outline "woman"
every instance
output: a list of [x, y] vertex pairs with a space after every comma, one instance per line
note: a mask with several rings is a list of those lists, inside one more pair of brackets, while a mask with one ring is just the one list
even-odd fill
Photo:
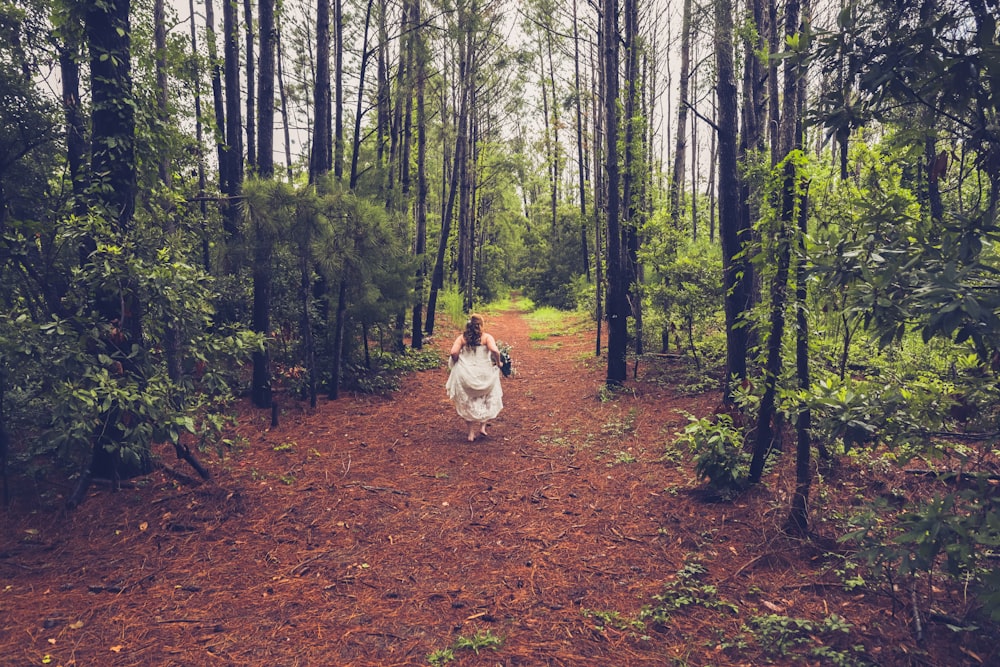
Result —
[[468, 441], [473, 442], [478, 434], [487, 435], [487, 423], [496, 417], [503, 407], [500, 379], [500, 353], [493, 335], [483, 332], [484, 320], [480, 314], [471, 314], [466, 325], [464, 332], [456, 338], [451, 349], [449, 363], [450, 373], [446, 386], [449, 397], [454, 403], [458, 413], [468, 424]]

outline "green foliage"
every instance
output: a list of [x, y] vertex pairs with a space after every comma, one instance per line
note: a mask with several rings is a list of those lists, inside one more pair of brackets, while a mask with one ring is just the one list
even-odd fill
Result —
[[843, 645], [854, 627], [834, 613], [820, 621], [770, 614], [752, 617], [743, 629], [756, 637], [758, 644], [770, 659], [802, 661], [810, 664], [814, 660], [838, 667], [853, 667], [871, 664], [860, 655], [864, 647], [857, 645], [839, 649], [836, 645]]
[[582, 609], [581, 612], [584, 617], [593, 618], [601, 630], [608, 627], [620, 630], [630, 630], [641, 631], [645, 629], [645, 623], [638, 619], [629, 618], [617, 611], [603, 611], [587, 609]]
[[456, 327], [463, 328], [466, 320], [467, 316], [464, 310], [462, 295], [453, 289], [438, 291], [437, 311], [447, 316]]
[[455, 660], [454, 651], [450, 648], [436, 650], [427, 655], [427, 660], [429, 664], [436, 667]]
[[399, 389], [402, 378], [407, 374], [418, 371], [439, 368], [442, 362], [441, 354], [435, 348], [427, 347], [420, 350], [407, 348], [400, 354], [381, 354], [373, 357], [371, 367], [360, 364], [351, 364], [345, 370], [344, 385], [349, 388], [366, 394], [386, 395]]
[[462, 635], [458, 636], [451, 647], [455, 650], [472, 650], [478, 655], [481, 649], [497, 650], [503, 645], [503, 639], [494, 635], [491, 630], [482, 631], [478, 630], [471, 636], [466, 636]]
[[738, 607], [724, 600], [719, 599], [717, 588], [713, 585], [701, 581], [702, 576], [707, 573], [707, 569], [698, 561], [688, 561], [676, 574], [674, 579], [665, 583], [662, 593], [652, 596], [657, 604], [644, 606], [639, 615], [640, 620], [648, 620], [662, 626], [669, 626], [672, 614], [691, 606], [698, 606], [708, 609], [718, 609], [738, 613]]
[[524, 288], [525, 293], [536, 305], [553, 307], [562, 310], [574, 310], [577, 306], [577, 279], [583, 272], [581, 233], [581, 224], [578, 210], [563, 206], [559, 209], [556, 223], [552, 222], [550, 213], [547, 221], [535, 224], [525, 231], [522, 239], [526, 252], [522, 266], [517, 270], [516, 279]]
[[[13, 411], [30, 410], [31, 404], [47, 405], [52, 419], [43, 425], [50, 431], [44, 440], [53, 444], [63, 460], [83, 461], [96, 439], [122, 462], [134, 464], [147, 458], [152, 441], [178, 442], [185, 433], [207, 441], [225, 424], [219, 413], [231, 397], [240, 362], [261, 342], [259, 338], [241, 330], [216, 326], [211, 305], [211, 279], [190, 264], [177, 260], [159, 238], [143, 231], [141, 226], [121, 239], [101, 232], [97, 223], [87, 233], [98, 241], [86, 264], [74, 271], [73, 288], [63, 297], [64, 310], [39, 323], [23, 312], [16, 312], [9, 327], [2, 329], [4, 356], [14, 364], [9, 380], [16, 389]], [[94, 310], [91, 294], [110, 291], [141, 303], [145, 346], [126, 339], [116, 325]], [[188, 361], [187, 371], [180, 379], [168, 377], [165, 338], [169, 328], [179, 335], [177, 354]], [[85, 231], [69, 222], [63, 232], [69, 238], [76, 238]], [[108, 341], [122, 343], [108, 348]]]
[[745, 487], [748, 473], [749, 455], [743, 448], [744, 435], [741, 430], [734, 426], [732, 417], [724, 413], [715, 415], [711, 418], [698, 418], [690, 414], [686, 415], [689, 422], [675, 444], [686, 445], [693, 457], [695, 464], [695, 472], [700, 480], [707, 479], [711, 489], [725, 496], [735, 494]]

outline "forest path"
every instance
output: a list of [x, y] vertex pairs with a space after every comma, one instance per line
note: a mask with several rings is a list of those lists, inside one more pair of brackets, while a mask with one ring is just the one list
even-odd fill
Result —
[[[467, 443], [465, 426], [445, 394], [446, 367], [412, 374], [390, 398], [348, 395], [312, 410], [287, 405], [278, 428], [270, 428], [268, 413], [246, 409], [232, 438], [237, 446], [222, 459], [206, 461], [216, 474], [215, 485], [192, 488], [157, 475], [152, 485], [115, 494], [99, 491], [61, 525], [39, 515], [5, 523], [7, 537], [30, 535], [32, 546], [15, 548], [0, 564], [18, 567], [19, 583], [4, 593], [0, 652], [36, 665], [44, 653], [57, 664], [160, 665], [241, 664], [252, 665], [426, 665], [428, 654], [451, 647], [458, 637], [487, 633], [504, 641], [495, 654], [457, 651], [455, 665], [663, 665], [674, 655], [706, 650], [679, 636], [668, 642], [643, 640], [633, 627], [596, 629], [588, 610], [634, 617], [692, 552], [703, 548], [705, 531], [726, 522], [727, 508], [699, 507], [684, 490], [696, 485], [686, 465], [661, 462], [665, 444], [686, 421], [678, 409], [705, 414], [718, 397], [679, 397], [660, 381], [639, 381], [611, 401], [598, 400], [606, 371], [603, 360], [595, 358], [592, 326], [580, 320], [558, 332], [534, 332], [522, 312], [487, 313], [486, 329], [513, 347], [516, 375], [503, 380], [505, 408], [485, 437]], [[445, 351], [458, 331], [440, 332], [430, 343]]]

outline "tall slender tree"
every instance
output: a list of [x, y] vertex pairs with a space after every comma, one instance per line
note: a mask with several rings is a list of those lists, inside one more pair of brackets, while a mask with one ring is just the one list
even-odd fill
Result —
[[716, 33], [715, 38], [718, 120], [717, 130], [718, 152], [719, 231], [723, 260], [727, 349], [724, 401], [732, 402], [735, 390], [746, 376], [747, 342], [747, 330], [740, 320], [748, 308], [749, 284], [745, 245], [748, 241], [741, 217], [737, 146], [737, 98], [732, 40], [733, 36], [732, 0], [719, 0], [715, 6]]
[[[759, 482], [775, 436], [773, 426], [778, 381], [782, 366], [782, 343], [784, 335], [785, 314], [791, 255], [792, 229], [796, 219], [798, 167], [791, 155], [792, 151], [801, 147], [801, 139], [798, 133], [797, 111], [799, 98], [798, 91], [800, 73], [799, 58], [785, 58], [782, 103], [782, 125], [780, 135], [780, 150], [785, 159], [782, 180], [781, 202], [775, 237], [777, 264], [771, 291], [772, 297], [764, 376], [764, 388], [759, 407], [755, 440], [748, 479], [752, 485]], [[801, 5], [799, 0], [787, 0], [785, 8], [785, 33], [790, 42], [799, 29]]]
[[237, 200], [242, 189], [243, 175], [243, 149], [240, 101], [241, 97], [238, 17], [236, 4], [232, 1], [224, 1], [223, 6], [223, 23], [225, 40], [224, 57], [224, 66], [226, 101], [226, 145], [224, 153], [224, 167], [220, 166], [220, 170], [224, 170], [227, 200], [224, 219], [227, 233], [231, 239], [238, 239], [240, 235], [240, 212]]
[[257, 166], [256, 127], [256, 121], [255, 106], [257, 102], [255, 73], [256, 63], [254, 48], [255, 40], [253, 14], [253, 0], [244, 0], [244, 23], [246, 46], [245, 68], [246, 82], [246, 140], [247, 166], [252, 171], [256, 171]]
[[[274, 16], [275, 0], [259, 0], [259, 42], [260, 50], [258, 91], [260, 96], [256, 107], [259, 113], [258, 138], [256, 145], [259, 151], [256, 161], [258, 175], [263, 180], [272, 179], [274, 174], [273, 138], [274, 126], [275, 30]], [[273, 231], [258, 223], [255, 233], [252, 275], [253, 283], [253, 305], [252, 310], [253, 330], [267, 337], [270, 332], [273, 238]], [[270, 356], [267, 344], [262, 349], [253, 351], [253, 368], [251, 389], [253, 403], [260, 408], [271, 408], [272, 398]]]
[[692, 0], [683, 0], [683, 9], [681, 35], [681, 46], [677, 121], [673, 168], [670, 190], [669, 202], [670, 218], [675, 227], [679, 228], [682, 204], [687, 136], [687, 124], [691, 67], [691, 42]]
[[[91, 104], [90, 194], [94, 214], [105, 219], [112, 235], [122, 238], [132, 230], [136, 195], [135, 102], [132, 82], [130, 0], [91, 0], [84, 4], [84, 26], [89, 55]], [[92, 297], [95, 310], [104, 323], [97, 353], [113, 360], [121, 375], [137, 383], [142, 376], [142, 307], [133, 291], [112, 285], [96, 285]], [[67, 501], [69, 508], [81, 503], [94, 475], [116, 480], [121, 476], [135, 472], [125, 465], [121, 453], [127, 430], [120, 408], [108, 407], [100, 415], [92, 435], [92, 454], [90, 463]], [[91, 252], [97, 249], [96, 239], [89, 239], [86, 244]]]
[[331, 29], [330, 22], [330, 0], [317, 0], [316, 41], [316, 68], [314, 84], [314, 100], [315, 116], [310, 158], [309, 178], [312, 183], [322, 174], [328, 173], [332, 167], [332, 157], [330, 152], [331, 138], [331, 103], [330, 42]]
[[[415, 231], [414, 247], [417, 265], [415, 280], [412, 314], [411, 345], [414, 349], [423, 349], [423, 302], [426, 286], [427, 265], [426, 248], [428, 202], [429, 187], [427, 176], [427, 121], [425, 93], [426, 86], [428, 53], [423, 30], [416, 32], [415, 77], [417, 144], [417, 193], [414, 205]], [[414, 25], [421, 26], [421, 0], [414, 0]]]
[[602, 4], [602, 63], [604, 75], [605, 170], [606, 184], [607, 279], [606, 308], [608, 323], [608, 357], [607, 384], [612, 387], [624, 384], [627, 374], [626, 352], [627, 348], [628, 290], [627, 273], [623, 260], [620, 209], [620, 168], [618, 146], [619, 106], [619, 59], [618, 0], [605, 0]]
[[589, 257], [587, 227], [588, 223], [587, 212], [587, 187], [589, 170], [587, 161], [586, 136], [587, 129], [584, 124], [584, 97], [583, 84], [581, 78], [581, 63], [579, 22], [577, 0], [573, 0], [573, 13], [572, 17], [574, 60], [574, 102], [576, 121], [576, 144], [577, 152], [580, 219], [581, 259], [583, 272], [589, 283], [591, 279], [591, 268]]

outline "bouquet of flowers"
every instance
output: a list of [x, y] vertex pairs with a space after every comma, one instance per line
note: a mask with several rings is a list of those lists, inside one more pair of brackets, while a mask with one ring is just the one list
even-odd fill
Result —
[[504, 377], [510, 377], [513, 373], [513, 362], [510, 353], [513, 346], [502, 341], [497, 340], [497, 346], [500, 352], [500, 369]]

